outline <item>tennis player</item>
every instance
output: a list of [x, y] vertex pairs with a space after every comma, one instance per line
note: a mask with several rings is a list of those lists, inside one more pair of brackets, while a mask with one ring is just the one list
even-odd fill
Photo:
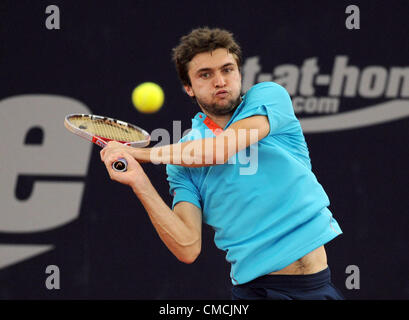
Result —
[[[241, 74], [242, 58], [241, 49], [229, 31], [219, 29], [199, 28], [182, 37], [178, 46], [173, 49], [173, 58], [181, 81], [187, 94], [196, 101], [200, 110], [192, 121], [192, 129], [178, 144], [149, 148], [132, 148], [113, 142], [101, 151], [101, 156], [112, 179], [130, 186], [143, 205], [160, 237], [172, 253], [181, 261], [187, 263], [193, 263], [201, 251], [201, 227], [203, 221], [215, 229], [215, 245], [225, 252], [227, 261], [231, 263], [232, 299], [344, 299], [332, 283], [324, 245], [342, 233], [338, 224], [328, 207], [330, 203], [328, 196], [312, 171], [308, 150], [300, 124], [295, 115], [290, 97], [284, 87], [272, 82], [263, 82], [255, 85], [242, 96], [241, 91]], [[163, 201], [138, 162], [167, 163], [167, 174], [173, 201], [171, 208]], [[120, 157], [128, 160], [128, 171], [124, 173], [113, 172], [111, 164]], [[253, 154], [249, 161], [244, 161], [246, 155]]]

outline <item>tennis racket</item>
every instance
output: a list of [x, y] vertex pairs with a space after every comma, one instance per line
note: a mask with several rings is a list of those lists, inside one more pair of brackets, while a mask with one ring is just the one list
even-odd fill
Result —
[[[103, 148], [106, 146], [109, 141], [116, 141], [128, 146], [135, 147], [146, 147], [150, 142], [150, 135], [144, 130], [134, 125], [118, 120], [106, 117], [96, 115], [78, 114], [70, 114], [65, 117], [64, 124], [68, 130], [77, 135], [90, 141]], [[123, 172], [127, 171], [127, 161], [122, 158], [116, 161], [112, 164], [112, 168], [116, 171]]]

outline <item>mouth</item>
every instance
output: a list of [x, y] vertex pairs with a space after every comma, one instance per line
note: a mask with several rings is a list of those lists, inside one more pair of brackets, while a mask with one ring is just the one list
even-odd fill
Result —
[[221, 98], [225, 97], [230, 93], [226, 90], [218, 90], [215, 94], [216, 97], [220, 97]]

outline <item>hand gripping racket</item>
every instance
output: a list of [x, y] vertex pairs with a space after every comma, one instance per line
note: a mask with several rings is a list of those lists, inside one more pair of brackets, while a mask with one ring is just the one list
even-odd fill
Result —
[[[76, 114], [70, 114], [65, 117], [64, 124], [67, 129], [73, 133], [92, 142], [101, 147], [104, 148], [109, 141], [116, 141], [128, 146], [137, 147], [146, 147], [150, 142], [150, 135], [144, 130], [134, 125], [118, 120], [106, 117], [96, 115]], [[127, 161], [122, 158], [116, 161], [112, 164], [112, 168], [116, 171], [123, 172], [127, 171]]]

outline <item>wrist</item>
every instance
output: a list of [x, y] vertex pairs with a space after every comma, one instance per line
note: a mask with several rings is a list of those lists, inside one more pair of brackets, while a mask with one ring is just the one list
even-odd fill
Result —
[[130, 186], [135, 194], [136, 195], [139, 197], [144, 195], [145, 194], [149, 193], [148, 191], [150, 186], [151, 186], [149, 179], [144, 177], [143, 179], [138, 179], [133, 181], [130, 185]]

